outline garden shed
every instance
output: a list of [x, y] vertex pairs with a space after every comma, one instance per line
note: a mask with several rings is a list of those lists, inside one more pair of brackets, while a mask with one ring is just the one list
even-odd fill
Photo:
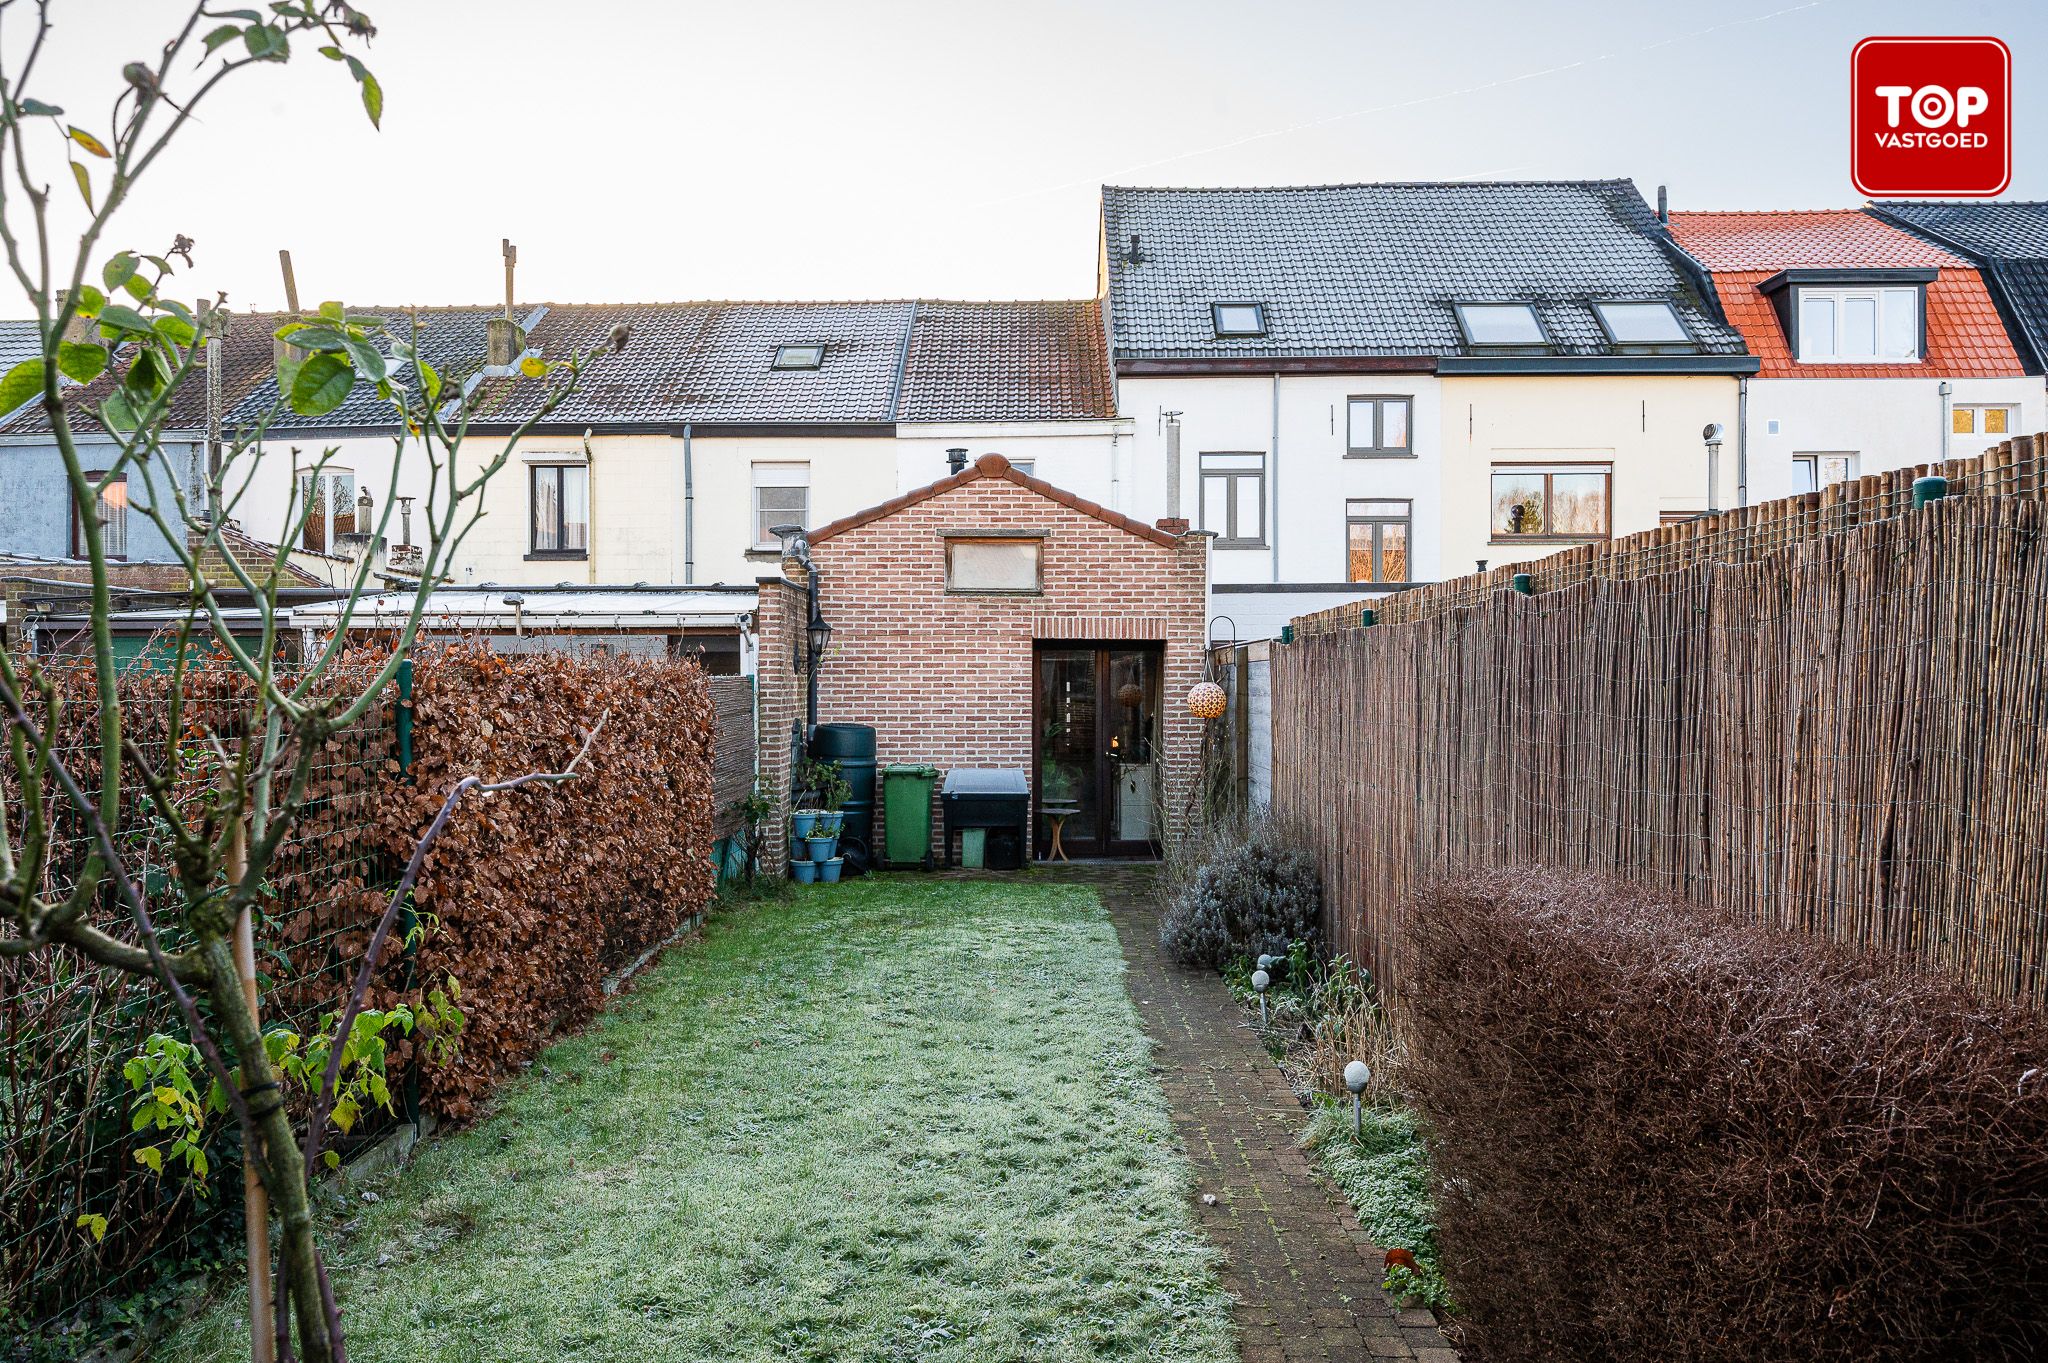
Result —
[[1140, 522], [1030, 476], [993, 453], [932, 484], [807, 532], [786, 531], [781, 575], [761, 579], [757, 636], [762, 770], [786, 814], [793, 763], [816, 723], [860, 723], [874, 728], [878, 762], [1021, 770], [1030, 790], [1033, 856], [1050, 853], [1056, 828], [1067, 856], [1149, 857], [1194, 812], [1203, 728], [1182, 701], [1204, 675], [1208, 538], [1179, 521]]

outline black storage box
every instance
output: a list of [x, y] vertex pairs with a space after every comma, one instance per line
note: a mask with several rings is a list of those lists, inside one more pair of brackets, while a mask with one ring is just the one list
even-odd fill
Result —
[[1019, 769], [954, 768], [945, 775], [940, 793], [944, 821], [947, 864], [953, 864], [955, 833], [966, 828], [990, 829], [983, 859], [990, 870], [1021, 870], [1029, 841], [1030, 797], [1024, 771]]

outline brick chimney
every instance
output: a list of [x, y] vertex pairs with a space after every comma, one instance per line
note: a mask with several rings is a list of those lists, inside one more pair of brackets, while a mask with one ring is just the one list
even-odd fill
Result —
[[1190, 529], [1190, 523], [1186, 518], [1178, 517], [1164, 517], [1155, 522], [1156, 528], [1165, 533], [1177, 536], [1186, 536]]
[[517, 256], [516, 247], [507, 239], [501, 239], [505, 273], [505, 303], [503, 316], [490, 319], [487, 328], [487, 365], [492, 368], [510, 369], [525, 348], [525, 336], [515, 317], [514, 280]]

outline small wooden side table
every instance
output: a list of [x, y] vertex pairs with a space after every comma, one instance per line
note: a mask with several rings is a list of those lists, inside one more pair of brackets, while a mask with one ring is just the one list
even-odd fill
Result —
[[1050, 840], [1045, 860], [1069, 861], [1063, 847], [1062, 838], [1064, 823], [1070, 818], [1080, 813], [1079, 805], [1055, 805], [1042, 807], [1040, 813], [1048, 822], [1050, 829]]

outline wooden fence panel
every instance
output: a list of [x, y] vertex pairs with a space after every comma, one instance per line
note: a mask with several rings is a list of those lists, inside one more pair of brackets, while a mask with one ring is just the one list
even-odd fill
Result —
[[1310, 627], [1273, 653], [1274, 808], [1300, 830], [1324, 870], [1332, 942], [1398, 995], [1396, 944], [1403, 915], [1424, 876], [1466, 865], [1551, 864], [1614, 872], [1749, 918], [1905, 955], [1926, 966], [1957, 971], [1991, 993], [2048, 1005], [2048, 571], [2040, 500], [2031, 440], [1951, 467], [1955, 495], [1913, 512], [1909, 480], [1882, 474], [1850, 496], [1801, 498], [1740, 513], [1748, 536], [1707, 521], [1682, 540], [1660, 533], [1603, 547], [1528, 596], [1489, 575], [1425, 589], [1432, 600], [1369, 628]]

